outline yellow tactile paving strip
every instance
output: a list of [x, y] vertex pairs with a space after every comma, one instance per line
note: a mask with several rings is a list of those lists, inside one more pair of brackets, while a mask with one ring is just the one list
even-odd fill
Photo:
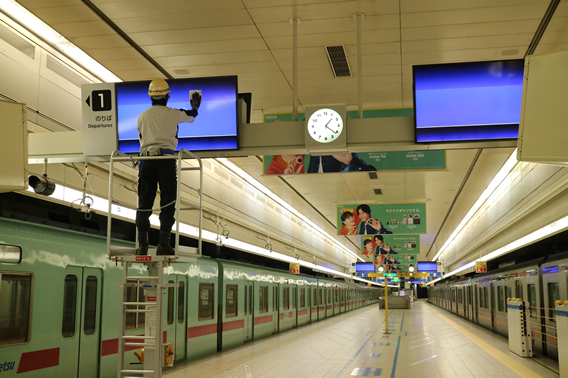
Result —
[[443, 320], [472, 341], [472, 342], [476, 344], [498, 361], [520, 377], [523, 378], [541, 378], [543, 377], [530, 369], [494, 347], [457, 324], [430, 307], [426, 307], [433, 312]]

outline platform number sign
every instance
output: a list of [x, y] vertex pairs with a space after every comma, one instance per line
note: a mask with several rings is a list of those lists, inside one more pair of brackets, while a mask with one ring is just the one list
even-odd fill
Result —
[[115, 87], [114, 83], [98, 83], [96, 84], [85, 84], [81, 86], [82, 102], [82, 121], [83, 143], [83, 154], [86, 156], [110, 156], [114, 151], [118, 149], [117, 120], [115, 101]]
[[91, 96], [88, 97], [86, 101], [89, 106], [91, 106], [92, 110], [96, 112], [97, 111], [108, 111], [112, 110], [112, 94], [111, 90], [95, 90], [91, 92]]

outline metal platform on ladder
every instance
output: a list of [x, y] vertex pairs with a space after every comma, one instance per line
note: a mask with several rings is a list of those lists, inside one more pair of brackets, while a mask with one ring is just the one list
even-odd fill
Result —
[[[137, 377], [141, 374], [145, 377], [162, 378], [162, 369], [165, 359], [165, 344], [163, 340], [163, 318], [162, 314], [164, 289], [179, 286], [179, 284], [164, 284], [164, 276], [163, 269], [173, 263], [193, 263], [201, 256], [202, 236], [202, 209], [203, 168], [201, 160], [198, 156], [182, 148], [177, 155], [148, 156], [144, 157], [139, 156], [133, 157], [115, 151], [110, 157], [109, 182], [109, 199], [107, 234], [107, 251], [109, 259], [121, 264], [123, 271], [123, 279], [121, 284], [117, 284], [121, 290], [120, 297], [121, 298], [119, 319], [119, 338], [117, 378]], [[180, 184], [177, 185], [177, 192], [175, 216], [176, 220], [174, 255], [156, 255], [156, 248], [149, 248], [148, 256], [135, 256], [136, 248], [130, 248], [111, 245], [111, 238], [113, 191], [114, 162], [131, 162], [151, 159], [177, 159], [177, 177], [181, 179], [181, 171], [199, 171], [199, 186], [198, 191], [199, 205], [189, 205], [185, 208], [181, 209]], [[179, 246], [179, 223], [181, 210], [199, 211], [198, 240], [198, 247]], [[127, 336], [125, 330], [126, 313], [141, 312], [146, 313], [145, 330], [144, 336]], [[140, 370], [124, 368], [124, 346], [136, 346], [144, 349], [144, 368]], [[145, 289], [146, 302], [126, 302], [127, 286], [137, 286]], [[148, 267], [148, 276], [128, 276], [128, 270], [134, 263], [142, 263]], [[182, 162], [184, 157], [198, 160], [198, 167], [182, 167]], [[143, 309], [128, 309], [129, 306], [144, 307]]]

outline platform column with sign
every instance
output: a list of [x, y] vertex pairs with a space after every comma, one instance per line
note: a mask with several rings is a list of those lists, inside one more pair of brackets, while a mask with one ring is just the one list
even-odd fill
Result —
[[526, 318], [529, 307], [529, 303], [517, 298], [508, 298], [507, 302], [508, 314], [508, 329], [509, 349], [516, 354], [522, 357], [533, 357], [533, 352], [530, 328], [527, 324]]

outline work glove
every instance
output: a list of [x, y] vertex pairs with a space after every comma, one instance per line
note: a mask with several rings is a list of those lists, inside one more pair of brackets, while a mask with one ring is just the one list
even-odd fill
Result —
[[194, 92], [190, 100], [191, 107], [194, 109], [198, 109], [201, 103], [202, 99], [201, 94], [200, 96], [199, 92]]

